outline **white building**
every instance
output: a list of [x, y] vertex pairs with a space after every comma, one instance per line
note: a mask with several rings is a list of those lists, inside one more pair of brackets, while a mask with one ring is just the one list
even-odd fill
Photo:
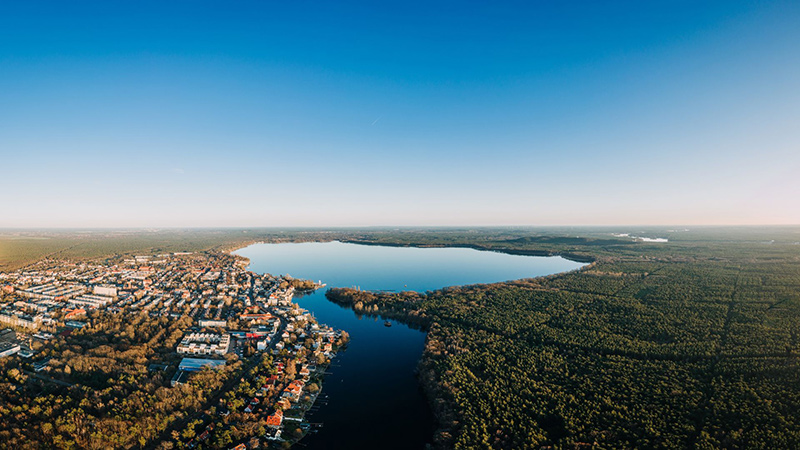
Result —
[[113, 298], [105, 296], [95, 295], [83, 295], [76, 298], [69, 300], [70, 304], [76, 307], [84, 307], [88, 308], [93, 309], [104, 307], [113, 302]]
[[10, 342], [2, 342], [0, 345], [0, 357], [4, 357], [13, 355], [20, 351], [21, 349], [20, 345], [16, 343]]
[[177, 352], [181, 354], [204, 355], [223, 355], [228, 352], [230, 345], [230, 334], [198, 333], [190, 333], [183, 338], [177, 348]]
[[5, 311], [0, 314], [0, 323], [4, 323], [9, 325], [26, 328], [37, 329], [42, 322], [42, 316], [37, 314], [33, 316], [28, 315], [15, 311], [11, 312]]
[[96, 295], [111, 297], [117, 297], [117, 290], [116, 286], [110, 285], [99, 285], [94, 287], [92, 292]]

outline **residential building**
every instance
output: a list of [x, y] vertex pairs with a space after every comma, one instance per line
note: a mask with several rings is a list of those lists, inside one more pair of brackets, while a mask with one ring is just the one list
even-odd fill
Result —
[[16, 311], [4, 311], [0, 313], [0, 323], [8, 324], [8, 325], [26, 328], [35, 329], [39, 327], [42, 321], [42, 316], [37, 314], [32, 316]]
[[92, 292], [96, 295], [111, 297], [117, 297], [117, 290], [116, 286], [110, 285], [99, 285], [94, 287]]
[[4, 357], [9, 356], [15, 354], [21, 350], [21, 346], [17, 343], [13, 342], [0, 342], [0, 357]]
[[181, 354], [206, 355], [223, 355], [228, 352], [230, 345], [230, 334], [200, 333], [190, 333], [183, 338], [176, 351]]

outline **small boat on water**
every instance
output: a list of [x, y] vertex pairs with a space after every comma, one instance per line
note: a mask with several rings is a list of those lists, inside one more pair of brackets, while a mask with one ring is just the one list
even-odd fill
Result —
[[392, 323], [388, 320], [384, 322], [384, 325], [387, 327], [391, 327], [392, 325]]

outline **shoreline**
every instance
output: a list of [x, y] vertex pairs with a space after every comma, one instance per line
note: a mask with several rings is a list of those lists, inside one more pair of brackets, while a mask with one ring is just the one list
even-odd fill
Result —
[[466, 248], [478, 251], [484, 251], [500, 253], [519, 256], [544, 257], [561, 257], [574, 262], [590, 264], [598, 260], [589, 256], [578, 255], [571, 253], [567, 253], [545, 250], [534, 250], [499, 248], [492, 248], [474, 244], [426, 244], [410, 243], [406, 244], [394, 243], [387, 243], [367, 241], [362, 241], [350, 239], [343, 239], [338, 242], [361, 245], [378, 246], [408, 248]]
[[278, 241], [256, 240], [238, 244], [229, 248], [220, 248], [219, 251], [230, 253], [232, 254], [237, 251], [250, 246], [258, 244], [311, 243], [321, 243], [338, 242], [357, 245], [390, 247], [401, 248], [465, 248], [480, 251], [494, 252], [499, 253], [518, 256], [545, 257], [560, 257], [578, 263], [591, 264], [596, 262], [600, 259], [587, 255], [583, 255], [567, 252], [563, 252], [547, 250], [496, 248], [488, 247], [476, 244], [435, 244], [376, 242], [345, 238], [341, 239], [317, 240], [300, 240]]
[[[431, 350], [433, 343], [430, 331], [438, 326], [428, 318], [415, 318], [400, 311], [382, 308], [377, 312], [355, 310], [354, 304], [333, 299], [331, 294], [339, 291], [335, 286], [325, 292], [325, 300], [346, 308], [354, 315], [377, 318], [384, 320], [392, 320], [403, 326], [425, 333], [422, 353], [416, 361], [414, 370], [417, 387], [421, 392], [432, 414], [432, 424], [433, 432], [428, 438], [428, 443], [434, 448], [440, 448], [440, 434], [450, 432], [451, 428], [448, 424], [453, 413], [437, 401], [442, 395], [436, 383], [436, 377], [430, 365], [430, 359], [427, 355]], [[541, 250], [492, 249], [477, 245], [456, 244], [452, 245], [389, 244], [348, 239], [323, 240], [292, 242], [297, 243], [309, 242], [320, 243], [339, 242], [347, 244], [390, 247], [429, 248], [467, 248], [477, 251], [487, 251], [512, 255], [540, 257], [553, 257], [558, 256], [570, 261], [582, 264], [579, 268], [551, 274], [490, 283], [482, 283], [443, 287], [435, 291], [455, 288], [460, 289], [478, 286], [503, 285], [517, 284], [524, 280], [557, 276], [594, 267], [597, 259]], [[256, 244], [265, 244], [288, 243], [258, 240], [230, 251], [232, 253]], [[362, 291], [380, 296], [390, 294], [373, 291]], [[420, 297], [427, 296], [425, 292], [409, 291]], [[248, 268], [251, 263], [249, 258], [236, 254], [240, 258], [247, 262]]]

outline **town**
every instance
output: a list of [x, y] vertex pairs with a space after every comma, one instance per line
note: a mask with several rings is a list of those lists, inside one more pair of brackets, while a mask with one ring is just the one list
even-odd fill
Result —
[[[70, 261], [46, 259], [18, 271], [0, 274], [0, 356], [4, 369], [47, 386], [74, 389], [80, 384], [75, 371], [84, 368], [85, 373], [95, 373], [100, 362], [82, 364], [78, 354], [85, 353], [87, 358], [114, 350], [125, 351], [130, 346], [112, 347], [122, 337], [132, 337], [145, 325], [154, 323], [154, 335], [146, 344], [144, 357], [136, 358], [134, 369], [162, 383], [159, 389], [204, 388], [204, 399], [189, 412], [177, 411], [138, 442], [140, 447], [163, 448], [286, 448], [322, 424], [308, 423], [305, 416], [321, 395], [323, 375], [334, 357], [347, 343], [348, 334], [323, 325], [292, 301], [295, 294], [315, 289], [322, 285], [286, 276], [259, 275], [246, 270], [247, 259], [222, 252], [179, 252], [153, 255], [121, 256], [98, 261]], [[110, 344], [91, 349], [69, 345], [76, 339], [105, 339]], [[124, 330], [117, 335], [108, 336], [112, 326]], [[76, 355], [71, 361], [63, 355]], [[11, 406], [0, 407], [0, 414]]]

